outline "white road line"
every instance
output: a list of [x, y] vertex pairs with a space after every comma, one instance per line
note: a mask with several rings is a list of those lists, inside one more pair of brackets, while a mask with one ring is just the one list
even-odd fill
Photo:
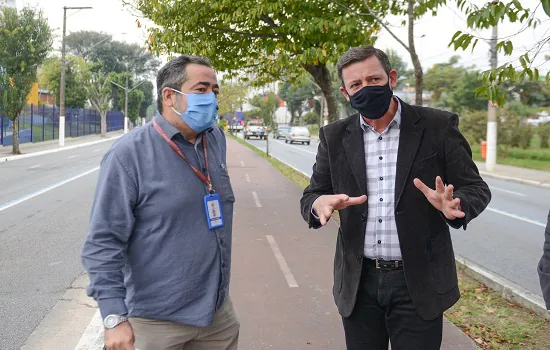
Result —
[[66, 159], [70, 159], [78, 157], [78, 155], [72, 155], [74, 156], [70, 156]]
[[241, 158], [241, 157], [239, 153], [237, 153], [237, 156], [240, 160]]
[[251, 183], [251, 181], [250, 177], [248, 173], [245, 173], [245, 178], [248, 183]]
[[245, 167], [245, 165], [243, 161], [241, 160], [240, 162], [242, 167]]
[[299, 287], [291, 271], [275, 240], [273, 236], [269, 235], [265, 235], [279, 264], [281, 270], [290, 288], [294, 288]]
[[0, 212], [1, 212], [23, 202], [38, 196], [54, 189], [68, 183], [99, 170], [99, 166], [90, 170], [70, 178], [50, 186], [46, 187], [35, 192], [17, 199], [6, 203], [0, 206]]
[[262, 206], [259, 200], [257, 193], [254, 191], [253, 190], [252, 194], [254, 198], [256, 206], [259, 208], [263, 207]]
[[517, 215], [501, 210], [492, 208], [487, 206], [487, 210], [493, 212], [512, 218], [525, 222], [533, 224], [542, 227], [547, 227], [544, 223], [534, 220]]
[[34, 166], [33, 166], [27, 169], [35, 169], [41, 166], [41, 164], [39, 164]]
[[99, 149], [96, 149], [92, 151], [94, 152], [98, 152], [102, 150], [100, 147]]
[[85, 330], [77, 345], [73, 350], [85, 350], [102, 349], [104, 344], [103, 331], [103, 327], [101, 317], [99, 309], [94, 315], [91, 321], [88, 326]]
[[498, 187], [490, 186], [490, 189], [493, 190], [510, 194], [514, 194], [513, 195], [525, 197], [527, 195], [517, 192], [511, 191], [504, 189]]
[[296, 150], [298, 150], [309, 154], [316, 155], [318, 154], [315, 152], [309, 151], [296, 146], [290, 145], [281, 141], [275, 140], [276, 142]]

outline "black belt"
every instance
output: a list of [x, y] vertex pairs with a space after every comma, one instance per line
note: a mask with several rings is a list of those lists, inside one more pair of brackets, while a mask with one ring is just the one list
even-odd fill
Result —
[[392, 270], [399, 269], [403, 268], [403, 264], [402, 260], [392, 260], [374, 259], [364, 258], [364, 262], [369, 266], [373, 266], [377, 268], [378, 269], [387, 269]]

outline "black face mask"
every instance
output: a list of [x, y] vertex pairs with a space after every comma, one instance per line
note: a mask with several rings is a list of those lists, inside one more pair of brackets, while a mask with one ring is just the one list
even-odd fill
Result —
[[388, 110], [390, 105], [393, 94], [388, 82], [385, 86], [366, 86], [359, 90], [354, 95], [350, 95], [350, 105], [360, 113], [365, 118], [374, 120], [382, 118]]

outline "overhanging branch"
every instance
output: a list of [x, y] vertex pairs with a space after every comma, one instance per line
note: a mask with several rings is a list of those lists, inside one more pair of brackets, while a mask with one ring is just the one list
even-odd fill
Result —
[[204, 26], [209, 29], [215, 30], [221, 33], [229, 33], [241, 35], [250, 37], [261, 38], [277, 38], [277, 35], [273, 34], [255, 33], [243, 32], [226, 28], [221, 28], [208, 25]]

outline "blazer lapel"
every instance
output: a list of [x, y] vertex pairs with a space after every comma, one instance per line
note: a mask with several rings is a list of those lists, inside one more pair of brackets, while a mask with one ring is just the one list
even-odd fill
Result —
[[411, 106], [400, 100], [401, 106], [401, 123], [396, 172], [395, 195], [395, 207], [397, 208], [403, 192], [414, 160], [417, 153], [424, 130], [424, 127], [420, 125], [421, 118], [414, 110]]
[[351, 117], [342, 141], [344, 146], [344, 149], [355, 179], [363, 195], [367, 193], [366, 162], [365, 161], [365, 154], [363, 136], [363, 130], [360, 125], [359, 118], [358, 114]]

